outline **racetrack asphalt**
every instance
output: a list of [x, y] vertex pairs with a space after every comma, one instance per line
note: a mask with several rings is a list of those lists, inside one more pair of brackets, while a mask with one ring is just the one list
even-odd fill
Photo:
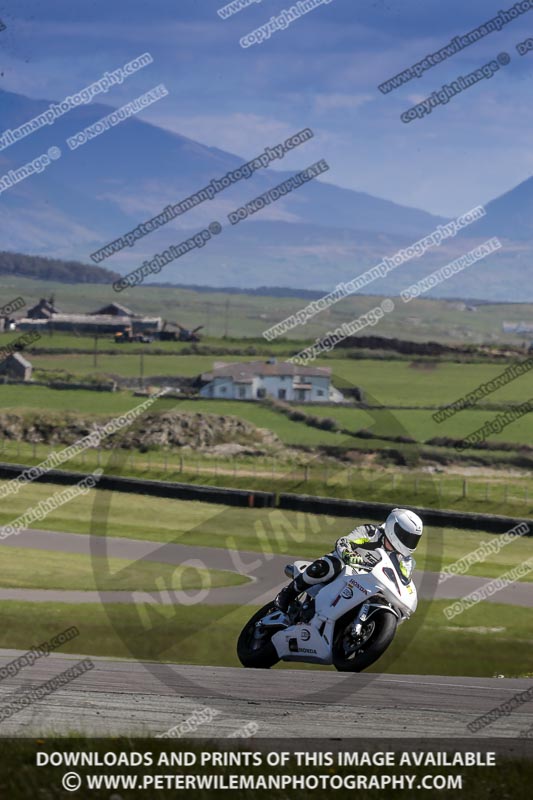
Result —
[[[28, 529], [16, 536], [12, 536], [0, 542], [0, 546], [37, 549], [83, 555], [87, 556], [99, 548], [110, 557], [135, 561], [140, 560], [179, 565], [191, 560], [207, 569], [226, 570], [247, 575], [252, 580], [239, 586], [212, 588], [203, 602], [209, 604], [235, 604], [262, 605], [269, 601], [288, 580], [284, 575], [284, 566], [299, 557], [267, 553], [243, 551], [140, 540], [117, 537], [92, 537], [87, 535], [32, 529]], [[0, 600], [22, 600], [38, 602], [97, 603], [139, 603], [140, 592], [119, 591], [94, 591], [0, 588]], [[463, 597], [485, 585], [491, 579], [471, 576], [453, 576], [441, 584], [436, 573], [416, 571], [415, 580], [420, 597], [430, 599], [454, 599]], [[484, 601], [528, 607], [533, 607], [533, 585], [526, 582], [514, 582], [503, 588]], [[164, 604], [178, 602], [171, 593], [162, 593], [158, 601]]]
[[[348, 675], [331, 671], [274, 669], [270, 670], [159, 664], [92, 658], [95, 667], [70, 683], [4, 720], [1, 729], [1, 736], [17, 735], [21, 736], [81, 733], [92, 736], [129, 735], [156, 736], [184, 722], [198, 709], [215, 709], [212, 719], [186, 735], [202, 737], [228, 737], [251, 722], [257, 723], [257, 737], [318, 737], [322, 739], [345, 737], [460, 737], [471, 741], [472, 750], [478, 737], [515, 737], [533, 725], [533, 701], [526, 702], [472, 736], [466, 725], [531, 686], [532, 680], [398, 675], [361, 673]], [[0, 682], [0, 709], [18, 693], [40, 685], [74, 664], [81, 657], [52, 654]], [[0, 651], [0, 667], [22, 653], [15, 651]]]

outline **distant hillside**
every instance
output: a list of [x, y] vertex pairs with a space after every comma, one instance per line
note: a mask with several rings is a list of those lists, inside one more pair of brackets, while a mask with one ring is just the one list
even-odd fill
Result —
[[0, 275], [14, 275], [38, 280], [55, 281], [74, 284], [87, 283], [96, 284], [111, 283], [120, 276], [116, 273], [101, 267], [86, 264], [76, 261], [67, 261], [4, 251], [0, 251]]

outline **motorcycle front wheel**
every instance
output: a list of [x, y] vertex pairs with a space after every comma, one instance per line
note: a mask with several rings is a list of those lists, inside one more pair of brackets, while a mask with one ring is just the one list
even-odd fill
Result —
[[262, 630], [255, 624], [268, 614], [276, 610], [275, 604], [270, 603], [261, 608], [245, 625], [239, 637], [237, 644], [237, 654], [243, 666], [251, 668], [268, 669], [276, 664], [279, 660], [277, 652], [271, 641], [271, 637], [278, 629], [269, 627]]
[[333, 664], [338, 671], [346, 671], [359, 672], [365, 669], [378, 660], [391, 643], [395, 635], [397, 626], [397, 618], [393, 612], [386, 609], [378, 609], [363, 626], [359, 637], [354, 637], [352, 627], [357, 611], [353, 610], [339, 619], [336, 624], [332, 652]]

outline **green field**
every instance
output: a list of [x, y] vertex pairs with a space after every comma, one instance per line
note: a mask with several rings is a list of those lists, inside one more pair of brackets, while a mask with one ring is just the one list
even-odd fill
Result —
[[[60, 390], [37, 386], [8, 386], [0, 386], [0, 409], [31, 413], [37, 409], [53, 411], [74, 411], [79, 413], [105, 415], [119, 414], [134, 408], [144, 400], [134, 397], [131, 392], [93, 392], [89, 390]], [[276, 433], [284, 443], [291, 445], [317, 446], [325, 444], [337, 445], [341, 437], [335, 433], [311, 428], [300, 423], [291, 421], [286, 417], [255, 402], [221, 401], [204, 399], [196, 400], [177, 400], [164, 397], [157, 401], [157, 409], [163, 411], [173, 410], [179, 412], [201, 412], [219, 415], [234, 415], [246, 420], [259, 427], [269, 429]], [[343, 437], [343, 441], [349, 441], [350, 437]]]
[[[342, 428], [355, 433], [362, 429], [367, 429], [380, 436], [391, 436], [406, 435], [421, 443], [437, 437], [449, 437], [455, 439], [462, 439], [482, 427], [487, 422], [496, 418], [501, 411], [476, 408], [464, 410], [440, 424], [433, 420], [431, 411], [419, 409], [410, 410], [398, 409], [379, 409], [370, 411], [354, 408], [323, 406], [314, 406], [311, 412], [308, 406], [297, 406], [301, 410], [322, 417], [329, 417], [336, 420]], [[509, 442], [518, 444], [533, 446], [533, 427], [530, 415], [525, 415], [510, 424], [497, 434], [491, 434], [488, 441], [493, 442]]]
[[[256, 296], [218, 292], [201, 292], [167, 287], [143, 286], [121, 292], [119, 301], [139, 313], [160, 316], [190, 328], [203, 324], [206, 336], [259, 337], [263, 331], [304, 307], [309, 301], [301, 298]], [[474, 313], [464, 309], [466, 305], [461, 302], [418, 299], [407, 304], [398, 303], [394, 313], [388, 315], [379, 323], [379, 335], [396, 337], [401, 330], [401, 337], [415, 341], [470, 342], [486, 342], [503, 341], [519, 343], [520, 337], [502, 334], [502, 321], [529, 319], [530, 306], [526, 304], [502, 304], [480, 305]], [[59, 308], [65, 312], [90, 312], [109, 302], [110, 288], [107, 284], [99, 285], [84, 284], [80, 298], [80, 285], [63, 284], [52, 281], [37, 281], [10, 275], [2, 277], [3, 293], [8, 300], [22, 294], [28, 308], [41, 298], [54, 294]], [[312, 340], [341, 324], [352, 320], [379, 304], [382, 297], [357, 295], [345, 299], [291, 332], [291, 338]]]
[[[408, 436], [421, 443], [438, 435], [460, 439], [480, 428], [484, 423], [495, 418], [499, 412], [476, 408], [463, 411], [440, 425], [433, 420], [431, 411], [421, 409], [365, 410], [354, 408], [312, 405], [298, 408], [314, 415], [333, 418], [344, 428], [355, 433], [362, 429], [367, 429], [377, 436]], [[259, 427], [273, 431], [286, 446], [312, 447], [329, 446], [345, 448], [381, 449], [391, 446], [390, 442], [371, 441], [356, 439], [346, 434], [323, 430], [290, 420], [287, 416], [254, 402], [200, 399], [196, 400], [180, 400], [162, 398], [157, 405], [158, 410], [169, 410], [238, 416]], [[24, 412], [46, 409], [52, 411], [74, 411], [84, 414], [115, 415], [129, 410], [143, 402], [128, 392], [93, 392], [89, 390], [60, 390], [37, 386], [7, 386], [0, 387], [0, 409]], [[533, 445], [533, 434], [529, 416], [524, 416], [490, 437], [489, 441]]]
[[[331, 358], [317, 360], [316, 366], [331, 366], [335, 385], [342, 389], [343, 382], [350, 386], [358, 386], [376, 402], [384, 406], [432, 406], [441, 407], [461, 398], [470, 391], [496, 377], [508, 367], [509, 363], [496, 365], [484, 363], [463, 364], [446, 361], [439, 362], [413, 361], [387, 361], [367, 359], [350, 359]], [[484, 402], [502, 404], [513, 402], [522, 402], [533, 396], [533, 371], [525, 374], [487, 396]]]
[[[42, 386], [20, 385], [2, 385], [0, 389], [0, 409], [23, 412], [48, 411], [68, 411], [77, 413], [110, 416], [123, 413], [134, 408], [143, 402], [144, 398], [134, 397], [131, 392], [97, 392], [89, 390], [64, 390], [52, 389]], [[157, 402], [157, 408], [161, 410], [171, 410], [175, 408], [178, 401], [161, 397]]]
[[247, 582], [246, 578], [236, 573], [225, 571], [183, 568], [168, 564], [146, 561], [131, 562], [125, 559], [92, 557], [83, 555], [25, 548], [4, 547], [2, 553], [2, 573], [0, 579], [0, 587], [7, 588], [47, 589], [90, 591], [132, 591], [153, 589], [157, 580], [162, 580], [167, 587], [175, 591], [184, 591], [209, 587], [233, 586]]
[[[1, 601], [0, 608], [3, 624], [0, 630], [0, 647], [26, 650], [36, 643], [48, 640], [73, 624], [80, 630], [80, 636], [61, 647], [61, 652], [117, 658], [129, 658], [211, 666], [239, 666], [234, 646], [241, 628], [255, 610], [253, 606], [174, 606], [153, 611], [151, 625], [139, 605], [81, 605]], [[383, 673], [495, 677], [524, 677], [530, 675], [533, 661], [533, 644], [530, 627], [530, 609], [494, 604], [490, 604], [490, 616], [482, 603], [466, 611], [456, 621], [448, 623], [442, 611], [451, 601], [421, 601], [417, 613], [422, 622], [417, 624], [416, 617], [400, 626], [395, 640], [387, 653], [368, 671]], [[284, 664], [283, 669], [317, 669], [317, 666]]]
[[[387, 361], [376, 359], [332, 358], [317, 359], [315, 366], [326, 366], [332, 369], [333, 383], [342, 390], [343, 386], [359, 386], [369, 401], [386, 406], [439, 407], [453, 402], [478, 386], [491, 380], [504, 371], [508, 364], [497, 365], [484, 363], [463, 364], [446, 361], [431, 362]], [[95, 367], [93, 356], [86, 354], [32, 355], [31, 361], [35, 368], [54, 371], [64, 371], [79, 378], [94, 373], [110, 374], [132, 378], [140, 375], [140, 354], [130, 354], [127, 346], [117, 346], [116, 355], [98, 355]], [[176, 376], [193, 377], [211, 369], [214, 361], [254, 360], [254, 356], [162, 355], [152, 355], [148, 352], [144, 357], [144, 376]], [[488, 395], [484, 402], [492, 404], [504, 404], [522, 402], [533, 396], [533, 371]]]

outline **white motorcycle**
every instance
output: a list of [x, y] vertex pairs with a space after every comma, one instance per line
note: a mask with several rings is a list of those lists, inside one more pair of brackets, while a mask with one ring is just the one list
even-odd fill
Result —
[[[332, 665], [338, 670], [358, 672], [367, 668], [383, 654], [394, 638], [398, 624], [409, 618], [417, 609], [417, 591], [411, 579], [407, 579], [401, 572], [397, 555], [382, 548], [364, 552], [365, 563], [355, 566], [345, 565], [338, 576], [329, 583], [312, 585], [290, 605], [287, 614], [281, 612], [272, 602], [261, 608], [247, 623], [240, 634], [237, 645], [237, 655], [244, 667], [269, 668], [281, 660]], [[297, 561], [285, 568], [286, 575], [292, 579], [305, 570], [311, 561]]]

